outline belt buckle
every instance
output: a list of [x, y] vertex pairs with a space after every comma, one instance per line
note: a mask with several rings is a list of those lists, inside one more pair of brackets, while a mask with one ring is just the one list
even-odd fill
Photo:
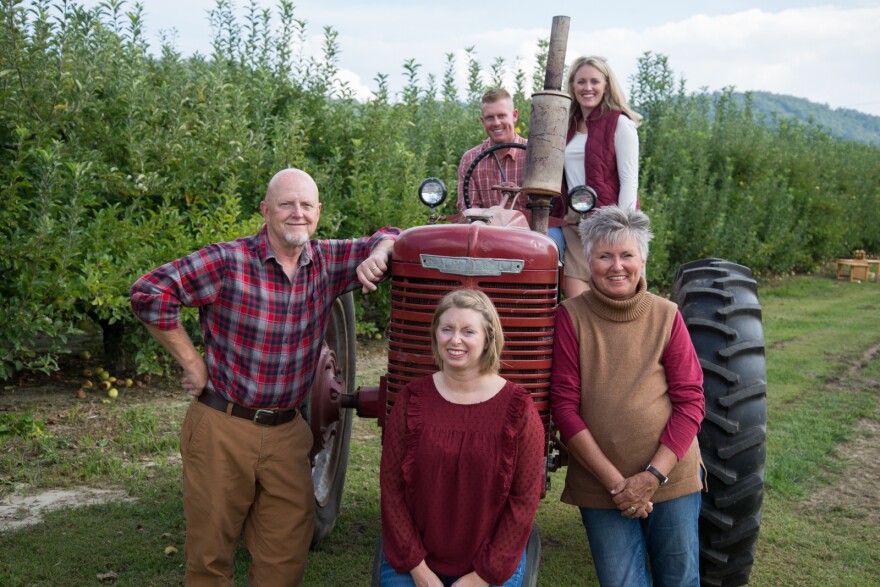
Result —
[[268, 426], [271, 424], [264, 424], [258, 421], [262, 414], [268, 415], [274, 417], [275, 413], [274, 411], [265, 409], [257, 409], [254, 415], [252, 420], [254, 424], [264, 426]]

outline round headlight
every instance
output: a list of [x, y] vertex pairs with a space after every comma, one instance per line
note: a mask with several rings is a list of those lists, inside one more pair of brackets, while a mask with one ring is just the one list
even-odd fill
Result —
[[573, 187], [569, 192], [569, 206], [575, 211], [582, 214], [588, 212], [593, 209], [596, 205], [598, 197], [596, 191], [591, 187], [584, 185]]
[[418, 193], [419, 199], [426, 205], [432, 207], [437, 206], [443, 202], [447, 195], [447, 189], [444, 183], [439, 178], [428, 178], [421, 183]]

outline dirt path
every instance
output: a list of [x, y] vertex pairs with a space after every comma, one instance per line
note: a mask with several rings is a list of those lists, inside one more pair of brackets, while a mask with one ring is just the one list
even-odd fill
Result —
[[[880, 485], [877, 481], [880, 477], [880, 423], [876, 420], [862, 419], [855, 428], [855, 433], [850, 441], [839, 446], [836, 452], [836, 458], [847, 467], [845, 473], [840, 475], [839, 481], [824, 487], [810, 495], [804, 503], [807, 507], [823, 513], [847, 509], [854, 509], [874, 524], [880, 524], [880, 511], [872, 505], [880, 502]], [[880, 384], [875, 380], [864, 378], [860, 374], [880, 352], [880, 344], [867, 350], [859, 361], [851, 365], [846, 375], [827, 385], [844, 390], [857, 386], [861, 388], [874, 388], [876, 394], [880, 397]]]
[[877, 482], [880, 477], [880, 422], [869, 420], [862, 420], [856, 428], [856, 434], [853, 440], [842, 446], [836, 453], [837, 458], [846, 465], [846, 472], [840, 476], [840, 480], [836, 483], [826, 486], [810, 495], [804, 503], [808, 511], [812, 510], [817, 512], [826, 513], [843, 510], [856, 510], [871, 523], [880, 525], [880, 512], [874, 506], [880, 499], [880, 487]]
[[0, 531], [14, 530], [42, 522], [43, 516], [46, 512], [58, 509], [84, 506], [113, 501], [135, 501], [122, 490], [104, 490], [84, 487], [68, 489], [50, 490], [29, 494], [22, 488], [16, 491], [0, 500]]

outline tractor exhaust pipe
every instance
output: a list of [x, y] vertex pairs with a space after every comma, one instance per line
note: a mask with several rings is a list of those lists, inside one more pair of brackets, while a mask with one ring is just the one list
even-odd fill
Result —
[[543, 92], [532, 94], [530, 126], [522, 189], [529, 199], [528, 206], [531, 210], [531, 229], [547, 235], [549, 214], [553, 204], [553, 199], [561, 196], [560, 191], [563, 173], [565, 141], [567, 132], [569, 107], [571, 100], [567, 92], [562, 92], [570, 16], [554, 16], [552, 25]]

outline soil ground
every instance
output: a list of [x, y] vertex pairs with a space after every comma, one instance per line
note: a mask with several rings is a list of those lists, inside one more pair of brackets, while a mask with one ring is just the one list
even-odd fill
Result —
[[[871, 523], [880, 525], [880, 511], [870, 505], [877, 503], [880, 498], [880, 486], [877, 482], [880, 477], [880, 421], [864, 419], [855, 428], [856, 433], [848, 443], [841, 445], [836, 454], [837, 459], [845, 465], [846, 471], [839, 480], [816, 491], [807, 498], [804, 505], [823, 512], [830, 511], [852, 509], [859, 511]], [[855, 386], [874, 388], [880, 395], [880, 383], [875, 380], [862, 378], [858, 375], [864, 367], [880, 353], [880, 345], [867, 350], [860, 361], [851, 365], [846, 375], [838, 380], [827, 383], [842, 389], [850, 389]]]
[[[96, 361], [80, 358], [83, 350], [97, 355], [100, 350], [87, 345], [77, 345], [75, 354], [67, 357], [61, 364], [62, 370], [51, 375], [27, 375], [5, 383], [0, 389], [0, 414], [21, 414], [30, 410], [35, 418], [43, 421], [47, 432], [78, 437], [82, 434], [69, 429], [75, 426], [94, 426], [111, 402], [124, 402], [129, 405], [159, 402], [179, 402], [182, 406], [190, 401], [177, 383], [177, 376], [162, 378], [150, 377], [134, 378], [131, 388], [116, 382], [119, 395], [116, 399], [109, 399], [105, 390], [95, 387], [84, 389], [85, 397], [76, 397], [86, 379], [97, 381], [98, 377], [82, 375], [87, 369], [93, 372], [98, 365]], [[83, 506], [106, 501], [129, 499], [125, 492], [87, 487], [56, 489], [37, 491], [30, 487], [10, 484], [11, 474], [0, 470], [0, 532], [16, 529], [41, 522], [45, 512], [59, 508]], [[357, 372], [365, 382], [376, 380], [385, 372], [387, 341], [367, 339], [357, 343]], [[353, 439], [376, 435], [374, 422], [371, 426], [356, 426], [353, 430]], [[77, 407], [78, 417], [72, 420], [66, 413]]]
[[846, 464], [847, 470], [840, 480], [815, 492], [805, 500], [804, 505], [817, 511], [826, 512], [856, 509], [872, 524], [880, 524], [880, 512], [867, 504], [875, 504], [880, 497], [880, 489], [877, 482], [880, 477], [880, 423], [864, 419], [856, 428], [857, 435], [838, 452], [837, 457]]

